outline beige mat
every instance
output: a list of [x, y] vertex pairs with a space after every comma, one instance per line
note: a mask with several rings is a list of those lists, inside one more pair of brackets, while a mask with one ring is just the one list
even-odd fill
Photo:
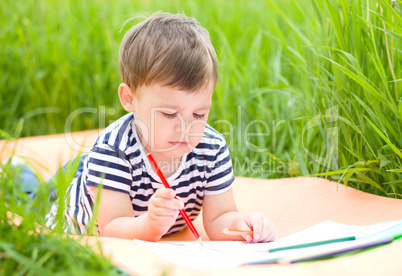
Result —
[[[256, 211], [263, 211], [275, 222], [280, 237], [294, 233], [325, 220], [332, 220], [337, 222], [358, 225], [366, 225], [389, 220], [402, 220], [402, 200], [381, 197], [369, 194], [350, 188], [346, 188], [342, 185], [322, 179], [310, 177], [302, 177], [274, 180], [267, 180], [237, 177], [234, 188], [234, 193], [239, 210], [243, 212]], [[171, 275], [402, 275], [402, 240], [395, 241], [391, 244], [351, 256], [327, 260], [289, 265], [270, 265], [242, 266], [234, 269], [192, 270], [172, 264], [151, 254], [129, 240], [110, 238], [101, 238], [89, 237], [88, 240], [92, 243], [99, 239], [106, 254], [110, 255], [116, 265], [134, 275], [161, 275], [164, 271]], [[0, 158], [4, 159], [13, 151], [28, 158], [38, 169], [45, 179], [52, 175], [60, 165], [78, 154], [80, 150], [87, 153], [99, 130], [85, 132], [26, 138], [7, 144], [7, 151], [4, 150], [4, 142], [0, 144], [3, 154]], [[193, 240], [190, 231], [186, 230], [171, 236], [163, 240]], [[199, 217], [194, 223], [204, 240], [208, 240]]]

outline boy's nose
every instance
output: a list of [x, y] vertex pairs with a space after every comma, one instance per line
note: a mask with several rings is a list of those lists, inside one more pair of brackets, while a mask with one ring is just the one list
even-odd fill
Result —
[[181, 135], [184, 135], [183, 139], [189, 137], [189, 136], [193, 136], [197, 133], [201, 133], [201, 136], [203, 133], [205, 128], [206, 122], [202, 120], [186, 120], [182, 119], [180, 123], [179, 121], [175, 126], [175, 131]]
[[188, 123], [184, 117], [182, 117], [178, 119], [175, 125], [175, 129], [174, 129], [176, 133], [180, 133], [181, 134], [186, 135], [189, 130], [188, 129]]
[[189, 136], [189, 133], [196, 132], [203, 132], [204, 129], [206, 124], [206, 121], [198, 119], [194, 119], [193, 114], [191, 114], [187, 116], [181, 114], [176, 118], [176, 122], [174, 127], [174, 131], [179, 134], [184, 135], [187, 137]]

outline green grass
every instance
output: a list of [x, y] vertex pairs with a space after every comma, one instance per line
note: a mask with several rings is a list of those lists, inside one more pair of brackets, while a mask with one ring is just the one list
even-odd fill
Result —
[[[220, 75], [208, 124], [225, 134], [230, 149], [236, 175], [263, 178], [275, 178], [313, 175], [325, 177], [374, 194], [398, 198], [402, 197], [402, 139], [401, 130], [402, 108], [402, 1], [397, 0], [394, 8], [388, 0], [327, 0], [187, 1], [136, 1], [122, 0], [117, 3], [103, 0], [74, 1], [34, 0], [19, 1], [3, 0], [0, 4], [0, 117], [0, 135], [4, 138], [50, 134], [104, 127], [124, 114], [117, 96], [117, 88], [121, 80], [118, 65], [118, 46], [129, 25], [119, 31], [123, 22], [131, 16], [141, 14], [149, 15], [157, 11], [183, 12], [198, 19], [210, 32], [220, 62]], [[0, 172], [0, 188], [1, 204], [7, 208], [0, 208], [0, 274], [36, 275], [59, 274], [73, 275], [92, 274], [117, 274], [109, 262], [73, 240], [61, 238], [61, 227], [52, 235], [43, 232], [33, 233], [37, 223], [42, 224], [49, 205], [47, 199], [49, 191], [44, 184], [34, 201], [22, 193], [10, 167], [3, 163]], [[61, 197], [72, 176], [70, 170], [54, 183]], [[6, 211], [11, 211], [26, 218], [18, 228], [6, 218]]]
[[[48, 199], [50, 192], [49, 185], [55, 185], [60, 192], [59, 196], [63, 198], [63, 193], [73, 176], [74, 168], [70, 167], [63, 173], [58, 174], [57, 179], [51, 184], [43, 183], [39, 186], [36, 197], [32, 199], [22, 191], [20, 183], [20, 176], [18, 167], [12, 166], [9, 161], [0, 165], [0, 194], [1, 198], [0, 219], [0, 275], [126, 275], [125, 273], [112, 265], [110, 261], [100, 253], [96, 254], [92, 248], [80, 243], [80, 238], [76, 239], [64, 235], [61, 225], [52, 232], [46, 231], [45, 220], [45, 215], [49, 211], [50, 203]], [[59, 216], [63, 215], [63, 207], [61, 207]], [[23, 218], [21, 224], [16, 222]], [[99, 252], [103, 252], [99, 246]]]
[[[220, 77], [214, 96], [214, 104], [208, 123], [225, 134], [230, 148], [236, 175], [267, 178], [307, 175], [324, 176], [368, 192], [398, 198], [402, 195], [401, 167], [402, 65], [401, 58], [402, 40], [402, 2], [398, 0], [393, 8], [390, 1], [311, 0], [302, 2], [293, 0], [275, 1], [134, 1], [122, 0], [117, 3], [99, 0], [81, 1], [26, 1], [21, 5], [14, 1], [6, 0], [0, 3], [0, 48], [3, 57], [0, 61], [0, 104], [0, 128], [12, 136], [30, 136], [103, 127], [124, 114], [117, 97], [117, 88], [121, 80], [118, 68], [118, 47], [124, 33], [130, 26], [126, 26], [119, 32], [122, 23], [131, 16], [139, 14], [151, 14], [157, 11], [182, 12], [195, 17], [209, 30], [220, 61]], [[92, 108], [80, 113], [75, 110], [83, 107]], [[66, 122], [72, 119], [71, 127]]]

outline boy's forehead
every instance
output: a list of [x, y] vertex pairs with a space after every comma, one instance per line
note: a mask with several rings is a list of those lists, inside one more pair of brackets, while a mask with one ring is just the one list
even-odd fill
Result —
[[171, 93], [168, 97], [159, 98], [154, 101], [155, 107], [160, 107], [172, 109], [176, 110], [180, 110], [188, 108], [193, 108], [199, 110], [209, 110], [211, 107], [211, 98], [206, 94], [191, 93], [191, 94], [183, 92], [185, 93]]
[[183, 109], [190, 106], [196, 108], [200, 110], [208, 110], [211, 108], [212, 100], [213, 87], [206, 87], [200, 90], [201, 91], [190, 92], [172, 88], [156, 85], [151, 87], [149, 96], [155, 107], [161, 107], [174, 109], [178, 110]]

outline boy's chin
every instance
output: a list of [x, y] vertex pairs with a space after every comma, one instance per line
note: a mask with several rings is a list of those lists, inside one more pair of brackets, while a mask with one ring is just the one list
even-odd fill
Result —
[[183, 157], [184, 155], [185, 154], [191, 150], [188, 148], [182, 149], [184, 148], [180, 149], [179, 149], [171, 152], [170, 155], [173, 158], [177, 158], [175, 159]]
[[162, 157], [162, 155], [164, 159], [177, 159], [181, 158], [193, 148], [194, 147], [184, 146], [186, 147], [180, 146], [182, 147], [174, 147], [168, 148], [164, 150], [159, 150], [152, 151], [156, 154]]
[[172, 159], [178, 159], [184, 156], [184, 154], [185, 154], [190, 151], [190, 148], [186, 147], [184, 148], [178, 148], [165, 153], [165, 154], [163, 155], [168, 156]]

